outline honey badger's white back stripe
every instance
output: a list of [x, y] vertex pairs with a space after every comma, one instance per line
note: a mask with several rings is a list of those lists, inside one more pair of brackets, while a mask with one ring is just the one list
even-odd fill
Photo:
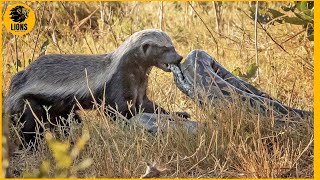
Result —
[[126, 53], [130, 50], [134, 48], [138, 47], [146, 43], [155, 44], [159, 45], [160, 46], [166, 46], [168, 47], [173, 45], [171, 40], [169, 36], [165, 33], [159, 30], [155, 29], [147, 29], [149, 30], [145, 30], [137, 32], [130, 36], [118, 49], [113, 52], [114, 56], [114, 58], [121, 58]]
[[129, 42], [127, 43], [125, 42], [124, 44], [129, 44], [133, 46], [139, 46], [145, 43], [150, 43], [157, 44], [160, 46], [172, 46], [172, 42], [169, 36], [165, 33], [160, 30], [154, 29], [147, 29], [149, 30], [145, 30], [138, 32], [134, 33], [127, 41]]

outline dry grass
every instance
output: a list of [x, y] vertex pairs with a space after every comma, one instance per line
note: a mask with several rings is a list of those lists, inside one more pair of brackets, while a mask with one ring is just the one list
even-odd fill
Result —
[[[75, 163], [82, 159], [93, 158], [94, 164], [87, 169], [78, 172], [77, 177], [139, 177], [145, 173], [145, 162], [155, 162], [166, 169], [160, 177], [234, 177], [238, 178], [281, 177], [298, 177], [309, 178], [313, 177], [313, 137], [312, 118], [295, 126], [279, 128], [273, 127], [273, 117], [263, 117], [253, 113], [248, 113], [245, 108], [236, 104], [218, 104], [202, 109], [186, 96], [180, 92], [174, 84], [172, 74], [154, 68], [149, 78], [149, 97], [169, 111], [187, 111], [192, 115], [192, 119], [207, 123], [207, 127], [200, 128], [197, 134], [188, 134], [182, 129], [177, 131], [169, 130], [156, 136], [152, 136], [141, 129], [124, 127], [120, 124], [113, 123], [107, 118], [94, 111], [82, 112], [83, 124], [87, 126], [91, 135], [90, 141]], [[47, 53], [65, 53], [98, 54], [112, 51], [132, 33], [143, 29], [160, 27], [159, 16], [161, 3], [157, 2], [145, 3], [73, 3], [69, 2], [55, 3], [36, 3], [26, 2], [35, 10], [37, 19], [36, 27], [29, 35], [18, 37], [18, 56], [22, 63], [27, 65], [29, 59], [35, 60], [41, 51], [41, 46], [48, 38], [49, 42]], [[164, 3], [162, 28], [170, 35], [178, 52], [185, 57], [192, 49], [203, 49], [217, 59], [224, 66], [231, 71], [237, 67], [244, 69], [255, 60], [254, 37], [254, 22], [236, 8], [247, 12], [248, 3], [232, 2], [224, 2], [221, 10], [222, 16], [220, 27], [221, 33], [217, 33], [213, 3], [192, 3], [194, 7], [211, 31], [218, 44], [218, 51], [214, 40], [200, 19], [187, 3]], [[267, 32], [286, 49], [287, 53], [278, 47], [258, 25], [258, 34], [260, 81], [251, 82], [275, 98], [290, 106], [313, 111], [313, 70], [313, 43], [298, 36], [284, 43], [284, 41], [300, 31], [302, 27], [284, 24], [269, 27]], [[46, 144], [42, 142], [37, 151], [20, 150], [19, 154], [15, 154], [11, 163], [11, 171], [20, 178], [23, 172], [29, 172], [38, 167], [42, 160], [52, 158]], [[10, 66], [14, 65], [16, 52], [14, 37], [3, 30], [3, 83], [4, 95], [14, 73]], [[63, 138], [73, 142], [80, 135], [82, 126], [78, 124], [73, 124], [70, 137]], [[17, 142], [17, 137], [14, 132], [15, 128], [11, 125], [11, 140]], [[280, 2], [268, 4], [272, 7], [279, 7]], [[101, 23], [101, 13], [104, 19], [107, 23]]]

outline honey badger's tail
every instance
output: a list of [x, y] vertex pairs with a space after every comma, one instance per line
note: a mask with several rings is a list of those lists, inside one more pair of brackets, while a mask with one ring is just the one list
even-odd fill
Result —
[[17, 111], [16, 106], [17, 108], [18, 100], [18, 94], [19, 90], [23, 89], [27, 79], [26, 75], [25, 70], [19, 72], [15, 75], [14, 76], [11, 81], [7, 95], [4, 101], [3, 112], [6, 113], [12, 114], [12, 113]]
[[12, 79], [10, 83], [9, 90], [3, 104], [2, 109], [2, 153], [3, 151], [2, 156], [3, 161], [2, 166], [3, 177], [9, 178], [14, 176], [11, 174], [11, 170], [9, 170], [9, 161], [11, 161], [13, 155], [12, 153], [13, 148], [14, 150], [14, 146], [13, 142], [9, 141], [10, 132], [9, 129], [9, 122], [14, 119], [10, 116], [13, 115], [16, 110], [14, 108], [17, 101], [16, 96], [15, 96], [19, 90], [19, 89], [23, 87], [26, 81], [26, 77], [24, 69], [23, 71], [18, 72]]

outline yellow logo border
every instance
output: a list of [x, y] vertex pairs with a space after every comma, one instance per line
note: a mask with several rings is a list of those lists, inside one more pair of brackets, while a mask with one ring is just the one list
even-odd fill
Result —
[[[9, 5], [6, 10], [4, 14], [3, 21], [4, 19], [4, 26], [5, 26], [7, 31], [14, 35], [25, 35], [32, 31], [33, 27], [34, 29], [36, 19], [35, 18], [35, 14], [31, 7], [25, 4], [20, 3], [18, 4]], [[25, 9], [23, 10], [27, 10], [27, 16], [25, 20], [22, 21], [24, 22], [15, 22], [11, 19], [11, 15], [12, 11], [11, 10], [17, 6], [21, 6]]]

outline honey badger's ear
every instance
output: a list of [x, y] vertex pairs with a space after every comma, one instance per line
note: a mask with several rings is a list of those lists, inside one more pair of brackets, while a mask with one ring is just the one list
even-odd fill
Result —
[[150, 44], [148, 43], [146, 43], [142, 45], [142, 50], [144, 54], [146, 54], [148, 49], [150, 48]]

